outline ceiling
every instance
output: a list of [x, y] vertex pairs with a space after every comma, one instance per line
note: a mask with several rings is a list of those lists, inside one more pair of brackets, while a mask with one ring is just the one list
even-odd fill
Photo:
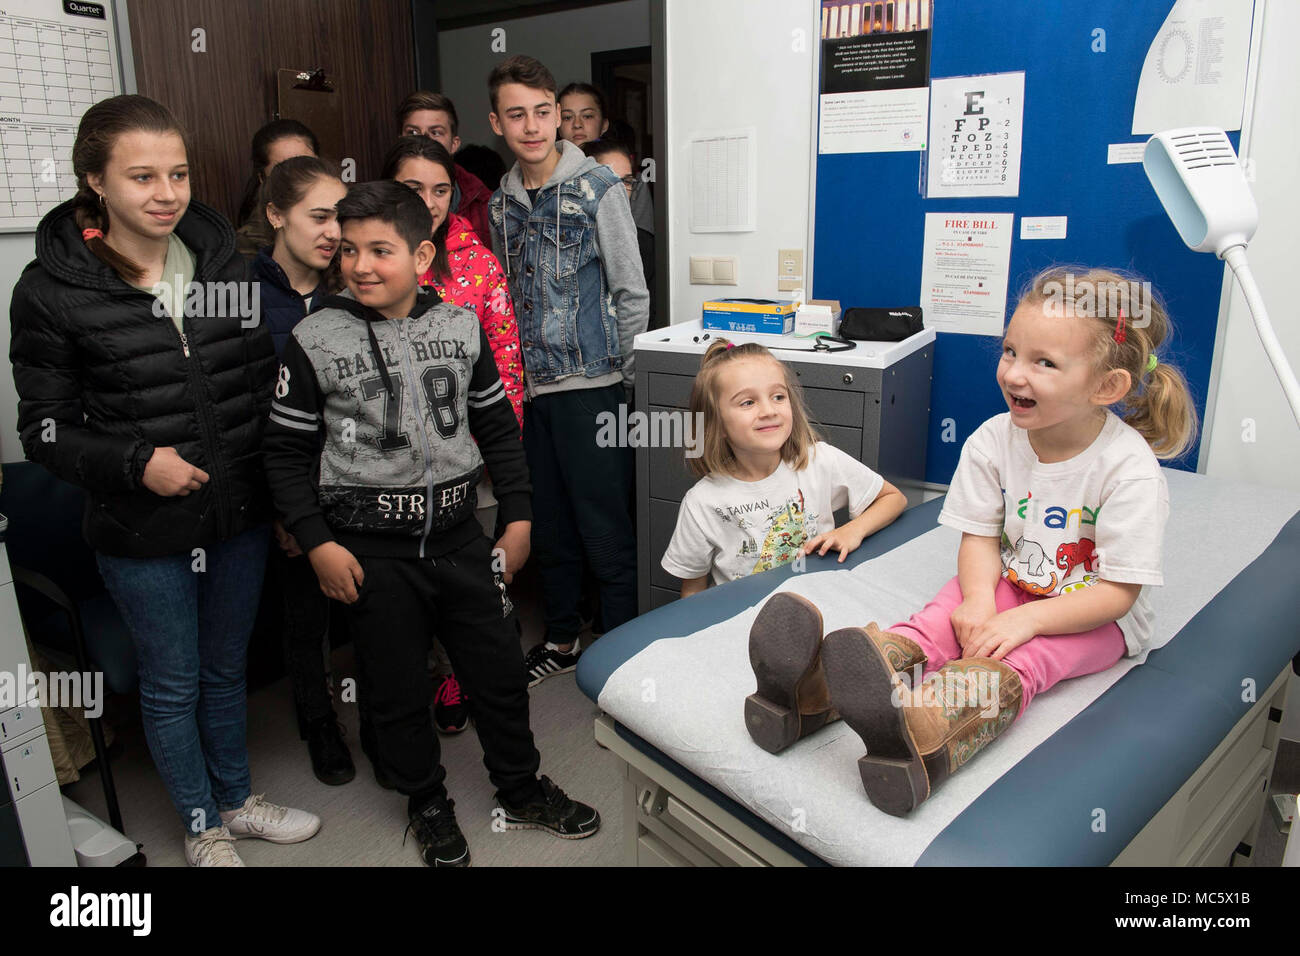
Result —
[[618, 0], [433, 0], [432, 6], [439, 30], [444, 30], [476, 25], [504, 19], [510, 19], [598, 5]]

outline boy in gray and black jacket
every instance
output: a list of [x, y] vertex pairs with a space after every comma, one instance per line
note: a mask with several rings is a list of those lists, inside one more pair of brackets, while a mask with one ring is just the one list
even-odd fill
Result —
[[[484, 758], [508, 828], [543, 827], [564, 838], [586, 837], [600, 827], [595, 810], [569, 799], [548, 778], [535, 776], [540, 763], [529, 726], [527, 686], [506, 584], [528, 557], [531, 516], [528, 477], [517, 423], [475, 313], [443, 302], [417, 282], [434, 257], [429, 212], [415, 192], [395, 182], [356, 185], [339, 204], [341, 272], [349, 288], [296, 326], [286, 346], [262, 450], [277, 510], [309, 559], [327, 595], [347, 605], [379, 761], [400, 792], [408, 795], [410, 821], [428, 865], [466, 865], [470, 856], [447, 796], [425, 665], [431, 634], [440, 637], [471, 697]], [[494, 550], [475, 518], [475, 487], [486, 463], [491, 471], [505, 529]]]

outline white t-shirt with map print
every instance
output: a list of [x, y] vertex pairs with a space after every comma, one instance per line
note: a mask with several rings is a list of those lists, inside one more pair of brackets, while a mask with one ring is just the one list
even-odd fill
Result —
[[816, 442], [806, 468], [796, 472], [783, 461], [773, 473], [760, 481], [746, 482], [721, 474], [709, 475], [698, 482], [684, 495], [674, 533], [661, 562], [666, 571], [680, 579], [695, 579], [711, 572], [714, 582], [720, 584], [787, 563], [797, 556], [805, 542], [834, 528], [834, 510], [847, 506], [851, 517], [856, 517], [872, 504], [883, 486], [883, 479], [870, 468], [826, 442]]
[[1140, 434], [1108, 410], [1102, 431], [1088, 448], [1066, 461], [1044, 464], [1036, 457], [1025, 430], [1013, 424], [1009, 412], [988, 419], [966, 441], [938, 522], [963, 532], [1001, 538], [1003, 578], [1033, 595], [1055, 596], [1104, 581], [1143, 585], [1133, 608], [1118, 621], [1130, 656], [1138, 654], [1151, 639], [1153, 619], [1146, 585], [1163, 585], [1162, 544], [1169, 508], [1167, 484], [1156, 457]]

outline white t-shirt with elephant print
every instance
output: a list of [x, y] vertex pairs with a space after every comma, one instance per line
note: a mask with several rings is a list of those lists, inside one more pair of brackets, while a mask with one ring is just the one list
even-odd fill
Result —
[[1169, 511], [1167, 484], [1156, 457], [1140, 434], [1108, 410], [1102, 431], [1087, 449], [1067, 461], [1045, 464], [1039, 461], [1024, 429], [1013, 424], [1009, 412], [988, 419], [966, 442], [938, 522], [966, 533], [1001, 538], [1002, 574], [1007, 581], [1034, 595], [1054, 596], [1094, 584], [1098, 580], [1144, 585], [1132, 609], [1119, 620], [1129, 655], [1136, 655], [1150, 642], [1153, 619], [1145, 586], [1163, 584], [1162, 563], [1163, 534]]

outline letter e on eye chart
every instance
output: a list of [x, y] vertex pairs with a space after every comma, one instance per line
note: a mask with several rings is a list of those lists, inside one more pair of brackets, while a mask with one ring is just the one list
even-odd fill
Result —
[[1024, 72], [932, 79], [927, 196], [933, 198], [988, 196], [1018, 196], [1023, 118]]

